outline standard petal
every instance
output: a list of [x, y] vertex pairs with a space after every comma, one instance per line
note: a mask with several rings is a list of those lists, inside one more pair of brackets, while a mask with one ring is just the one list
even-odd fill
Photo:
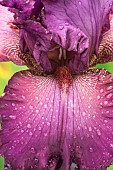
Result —
[[19, 23], [23, 23], [23, 20], [26, 20], [30, 18], [30, 17], [33, 18], [31, 17], [37, 18], [43, 6], [42, 2], [40, 1], [42, 0], [23, 0], [25, 1], [21, 0], [1, 0], [0, 3], [2, 5], [9, 7], [9, 8], [13, 13], [14, 11], [15, 17], [14, 15], [15, 21], [15, 22], [21, 24]]
[[5, 96], [0, 99], [0, 111], [2, 118], [1, 144], [0, 153], [5, 156], [7, 166], [11, 166], [13, 170], [26, 170], [30, 169], [47, 170], [69, 170], [74, 166], [81, 170], [98, 170], [102, 169], [105, 170], [108, 165], [112, 162], [113, 158], [113, 76], [108, 73], [104, 70], [96, 70], [83, 75], [73, 78], [73, 82], [70, 86], [67, 92], [59, 87], [57, 80], [53, 76], [43, 77], [32, 76], [27, 70], [19, 73], [16, 73], [9, 83], [5, 90]]
[[56, 43], [60, 44], [64, 48], [65, 48], [70, 51], [71, 50], [76, 52], [77, 54], [71, 62], [70, 64], [70, 68], [76, 72], [78, 71], [79, 72], [87, 69], [89, 62], [89, 58], [91, 58], [93, 54], [97, 54], [102, 28], [105, 27], [105, 21], [112, 4], [113, 0], [100, 0], [96, 1], [90, 0], [85, 0], [87, 1], [82, 0], [78, 1], [79, 0], [59, 0], [55, 1], [47, 0], [49, 1], [43, 0], [42, 1], [45, 7], [45, 22], [47, 26], [48, 30], [50, 30], [53, 34], [53, 38]]
[[19, 34], [19, 30], [16, 26], [16, 25], [13, 24], [13, 14], [10, 12], [9, 12], [7, 7], [4, 7], [0, 5], [0, 62], [3, 61], [12, 61], [17, 64], [20, 65], [24, 64], [24, 62], [20, 59], [23, 54], [21, 52], [19, 45], [19, 39], [20, 41]]
[[50, 41], [51, 35], [41, 24], [36, 22], [37, 21], [27, 20], [28, 21], [23, 24], [22, 40], [23, 38], [24, 40], [25, 41], [28, 48], [30, 52], [34, 57], [37, 63], [40, 67], [41, 70], [45, 72], [49, 72], [49, 73], [53, 71], [54, 69], [54, 65], [52, 68], [52, 65], [48, 58], [47, 53], [48, 49], [49, 51], [50, 45]]

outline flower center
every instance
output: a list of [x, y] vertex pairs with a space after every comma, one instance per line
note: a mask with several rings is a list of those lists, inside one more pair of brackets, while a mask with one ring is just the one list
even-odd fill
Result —
[[57, 45], [55, 42], [51, 42], [51, 47], [48, 52], [47, 54], [50, 61], [53, 61], [57, 63], [59, 67], [60, 65], [60, 67], [63, 66], [67, 66], [68, 68], [69, 61], [74, 57], [75, 53], [76, 52], [70, 51], [68, 51], [60, 46], [61, 45]]

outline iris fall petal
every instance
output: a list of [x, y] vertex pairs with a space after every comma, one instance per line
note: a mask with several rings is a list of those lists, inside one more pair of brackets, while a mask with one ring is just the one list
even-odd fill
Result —
[[32, 76], [31, 73], [27, 71], [16, 73], [10, 81], [5, 90], [5, 96], [0, 99], [0, 112], [2, 116], [2, 131], [0, 132], [1, 142], [0, 153], [5, 156], [6, 162], [11, 165], [12, 169], [17, 170], [24, 170], [36, 168], [39, 170], [54, 170], [55, 168], [61, 170], [69, 170], [74, 164], [79, 170], [104, 169], [112, 162], [113, 152], [113, 133], [112, 129], [113, 109], [113, 76], [108, 73], [104, 70], [96, 70], [83, 75], [77, 76], [73, 78], [73, 82], [70, 86], [68, 92], [60, 88], [58, 82], [53, 76], [43, 77]]

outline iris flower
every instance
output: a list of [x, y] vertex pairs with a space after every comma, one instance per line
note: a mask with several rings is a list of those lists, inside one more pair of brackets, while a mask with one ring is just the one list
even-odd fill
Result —
[[5, 159], [5, 170], [95, 170], [105, 170], [109, 165], [113, 163], [113, 76], [104, 69], [93, 69], [97, 63], [104, 63], [109, 61], [113, 61], [113, 19], [112, 14], [113, 10], [112, 4], [113, 0], [34, 0], [0, 0], [0, 61], [12, 61], [19, 65], [27, 65], [28, 70], [16, 73], [11, 79], [5, 89], [4, 94], [0, 99], [1, 126], [0, 137], [0, 153]]

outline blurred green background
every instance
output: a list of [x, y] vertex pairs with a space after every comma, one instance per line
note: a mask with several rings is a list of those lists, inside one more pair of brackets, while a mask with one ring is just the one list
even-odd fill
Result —
[[[21, 67], [16, 65], [11, 62], [8, 62], [4, 63], [0, 63], [0, 94], [1, 96], [3, 92], [6, 84], [7, 84], [8, 81], [16, 71], [17, 73], [18, 71], [27, 69], [27, 67], [21, 66]], [[95, 67], [100, 68], [104, 68], [113, 74], [113, 62], [110, 62], [110, 63], [98, 65]], [[4, 170], [4, 160], [1, 156], [0, 159], [0, 170]], [[106, 169], [109, 170], [113, 170], [113, 165], [108, 168]]]

